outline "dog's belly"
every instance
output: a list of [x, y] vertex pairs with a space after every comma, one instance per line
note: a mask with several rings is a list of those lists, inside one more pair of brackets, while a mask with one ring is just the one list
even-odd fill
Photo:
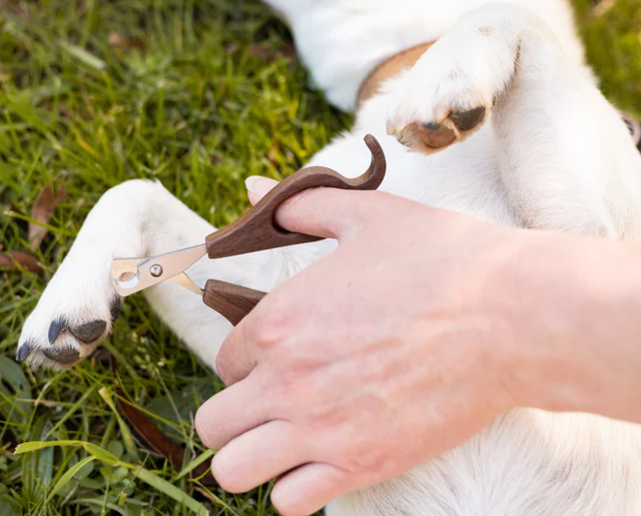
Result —
[[567, 516], [638, 516], [641, 512], [641, 429], [636, 426], [586, 414], [554, 414], [528, 409], [521, 409], [501, 417], [490, 427], [464, 445], [394, 480], [347, 496], [333, 503], [328, 509], [328, 516], [374, 516], [378, 515], [429, 516], [547, 516], [552, 514]]

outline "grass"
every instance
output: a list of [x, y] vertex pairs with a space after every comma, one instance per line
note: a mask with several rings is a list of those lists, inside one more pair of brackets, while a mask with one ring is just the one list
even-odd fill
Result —
[[[50, 233], [35, 253], [46, 270], [42, 278], [23, 271], [0, 270], [0, 516], [85, 514], [170, 515], [194, 514], [184, 503], [176, 503], [164, 481], [191, 495], [214, 514], [270, 515], [269, 485], [240, 497], [201, 488], [138, 443], [108, 403], [117, 382], [137, 404], [158, 415], [172, 435], [196, 457], [205, 451], [194, 436], [193, 414], [198, 404], [222, 385], [188, 353], [137, 296], [126, 303], [113, 335], [103, 347], [122, 359], [121, 378], [113, 379], [101, 353], [68, 372], [30, 371], [12, 362], [21, 326], [69, 248], [88, 211], [106, 189], [125, 180], [138, 177], [159, 179], [195, 211], [222, 227], [247, 208], [242, 179], [250, 174], [286, 175], [297, 169], [335, 134], [350, 124], [351, 118], [332, 110], [318, 93], [310, 90], [305, 72], [292, 56], [290, 33], [258, 2], [239, 0], [0, 0], [0, 243], [8, 250], [30, 250], [25, 219], [44, 186], [64, 184], [69, 193], [53, 214]], [[608, 11], [595, 13], [591, 0], [574, 0], [590, 60], [603, 79], [603, 91], [619, 106], [641, 116], [641, 4], [636, 0], [618, 0]], [[18, 455], [12, 453], [18, 442], [68, 440], [92, 443], [111, 453], [106, 457], [87, 445], [49, 447]]]

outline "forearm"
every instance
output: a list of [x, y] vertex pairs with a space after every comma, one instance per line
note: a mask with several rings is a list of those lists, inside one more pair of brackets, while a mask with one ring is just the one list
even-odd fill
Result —
[[[530, 237], [519, 256], [514, 279], [514, 336], [513, 349], [518, 348], [523, 356], [514, 362], [510, 375], [516, 394], [524, 404], [552, 410], [594, 412], [609, 417], [641, 423], [641, 245], [628, 244], [539, 233]], [[517, 342], [518, 337], [524, 338], [526, 342]]]

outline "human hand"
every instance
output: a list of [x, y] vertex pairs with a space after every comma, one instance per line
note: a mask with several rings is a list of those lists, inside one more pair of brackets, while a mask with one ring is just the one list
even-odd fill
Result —
[[[218, 355], [217, 370], [229, 388], [208, 401], [197, 414], [197, 430], [206, 446], [220, 450], [213, 460], [213, 473], [224, 489], [233, 492], [244, 492], [284, 473], [271, 492], [274, 505], [285, 515], [310, 514], [344, 493], [392, 478], [471, 437], [499, 414], [513, 407], [514, 400], [501, 383], [501, 342], [496, 338], [504, 329], [507, 307], [486, 306], [484, 293], [500, 284], [501, 263], [514, 253], [514, 240], [497, 238], [504, 230], [382, 193], [359, 193], [320, 188], [303, 194], [282, 206], [278, 213], [278, 224], [287, 230], [339, 239], [338, 249], [271, 293], [229, 336]], [[252, 198], [255, 202], [275, 184], [263, 178], [254, 182]]]
[[[638, 272], [639, 246], [494, 226], [379, 192], [348, 192], [331, 189], [308, 190], [284, 204], [277, 212], [277, 223], [287, 230], [338, 239], [339, 248], [269, 294], [230, 334], [217, 356], [218, 373], [229, 387], [205, 403], [196, 416], [196, 427], [205, 445], [218, 450], [211, 467], [222, 488], [232, 492], [244, 492], [280, 475], [271, 494], [273, 503], [285, 516], [309, 515], [340, 495], [390, 479], [467, 440], [500, 414], [520, 405], [562, 411], [582, 410], [641, 423], [641, 394], [638, 314], [641, 310], [641, 276]], [[251, 186], [250, 197], [255, 203], [276, 183], [259, 178]]]

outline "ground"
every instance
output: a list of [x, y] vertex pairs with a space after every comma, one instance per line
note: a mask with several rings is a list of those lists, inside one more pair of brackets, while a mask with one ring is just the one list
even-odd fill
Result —
[[[268, 501], [269, 485], [241, 497], [202, 487], [144, 448], [108, 401], [118, 383], [138, 405], [157, 415], [168, 431], [196, 457], [205, 452], [193, 433], [193, 413], [198, 404], [221, 386], [214, 376], [183, 349], [175, 337], [152, 315], [140, 295], [128, 300], [111, 339], [102, 347], [121, 359], [121, 378], [115, 380], [105, 362], [105, 351], [68, 372], [31, 371], [13, 362], [21, 326], [66, 253], [92, 204], [110, 187], [130, 178], [157, 178], [188, 205], [218, 226], [226, 225], [247, 207], [243, 178], [256, 173], [279, 178], [296, 170], [334, 135], [351, 124], [351, 118], [334, 111], [309, 85], [307, 75], [295, 59], [288, 30], [259, 3], [247, 0], [0, 0], [0, 243], [4, 251], [32, 251], [44, 269], [41, 275], [18, 269], [0, 269], [0, 516], [117, 513], [125, 515], [190, 514], [201, 504], [214, 514], [275, 514]], [[601, 1], [573, 0], [590, 59], [602, 81], [603, 91], [616, 105], [641, 117], [641, 4], [636, 0]], [[29, 242], [28, 225], [36, 199], [47, 186], [60, 187], [68, 191], [46, 226], [49, 232], [40, 245]], [[13, 455], [18, 442], [75, 440], [93, 443], [115, 455], [121, 462], [145, 469], [129, 469], [93, 448], [70, 445]], [[172, 492], [162, 480], [180, 488]]]

